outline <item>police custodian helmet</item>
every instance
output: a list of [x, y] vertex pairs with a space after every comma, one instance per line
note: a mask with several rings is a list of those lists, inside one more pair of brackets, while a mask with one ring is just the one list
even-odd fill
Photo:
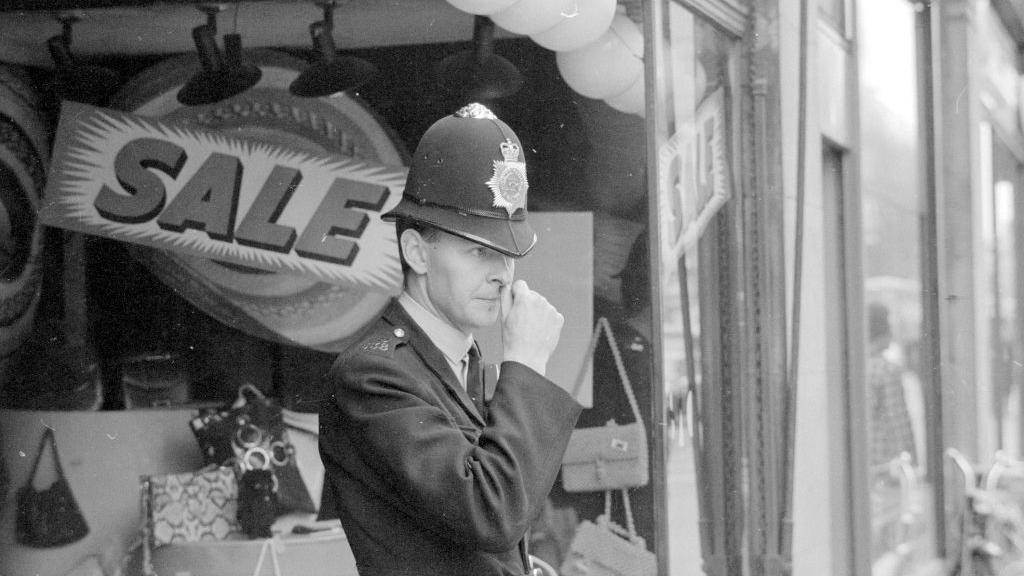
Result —
[[408, 219], [429, 225], [485, 246], [512, 257], [525, 256], [535, 245], [537, 237], [527, 220], [527, 182], [525, 158], [519, 139], [509, 126], [499, 119], [486, 107], [473, 103], [434, 123], [421, 138], [412, 160], [402, 198], [396, 207], [382, 216], [384, 220]]

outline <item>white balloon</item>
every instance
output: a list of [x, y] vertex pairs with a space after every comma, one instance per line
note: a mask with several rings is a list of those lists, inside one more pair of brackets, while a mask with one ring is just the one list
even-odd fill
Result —
[[462, 11], [476, 15], [489, 15], [504, 9], [519, 1], [517, 0], [447, 0], [449, 4]]
[[635, 114], [643, 117], [645, 114], [645, 80], [642, 74], [630, 87], [620, 94], [607, 97], [604, 100], [609, 106], [621, 112], [629, 114]]
[[[644, 69], [642, 57], [643, 39], [640, 35], [640, 50], [638, 55], [630, 46], [631, 42], [635, 45], [635, 39], [630, 38], [628, 27], [620, 23], [620, 17], [616, 16], [610, 28], [597, 41], [572, 51], [556, 52], [556, 63], [565, 82], [574, 90], [584, 96], [596, 99], [601, 99], [620, 94], [632, 86], [643, 74]], [[621, 19], [626, 20], [636, 31], [636, 26], [627, 18], [622, 15]]]
[[638, 58], [642, 59], [644, 55], [644, 38], [643, 33], [639, 26], [624, 14], [619, 13], [614, 16], [611, 27], [634, 55]]
[[517, 34], [528, 35], [537, 34], [552, 28], [561, 22], [572, 17], [580, 11], [579, 4], [590, 0], [521, 0], [504, 9], [491, 15], [491, 19], [499, 26], [506, 30]]
[[600, 37], [611, 25], [616, 12], [617, 0], [586, 0], [578, 3], [578, 12], [573, 17], [567, 17], [550, 29], [530, 36], [536, 43], [552, 51], [570, 51], [586, 45]]

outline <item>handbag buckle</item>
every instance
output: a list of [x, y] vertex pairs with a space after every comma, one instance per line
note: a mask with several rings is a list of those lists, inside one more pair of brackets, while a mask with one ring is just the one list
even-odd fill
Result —
[[260, 428], [249, 422], [247, 418], [245, 422], [235, 429], [234, 440], [235, 445], [243, 449], [255, 447], [263, 443], [264, 433]]
[[247, 449], [241, 460], [240, 464], [243, 470], [271, 470], [272, 458], [269, 452], [265, 449], [258, 446]]

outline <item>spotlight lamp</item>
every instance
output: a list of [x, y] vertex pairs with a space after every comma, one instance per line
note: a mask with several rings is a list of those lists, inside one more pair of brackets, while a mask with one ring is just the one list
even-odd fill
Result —
[[178, 101], [188, 106], [195, 106], [215, 103], [240, 94], [257, 84], [262, 76], [261, 69], [244, 59], [240, 34], [234, 33], [223, 34], [225, 53], [222, 55], [217, 45], [215, 12], [203, 6], [208, 15], [207, 23], [193, 28], [192, 33], [201, 68], [179, 91], [177, 95]]
[[118, 87], [119, 81], [118, 74], [108, 68], [80, 63], [72, 54], [71, 49], [73, 23], [80, 21], [79, 17], [69, 14], [63, 14], [57, 17], [62, 26], [62, 32], [48, 39], [47, 46], [55, 67], [53, 82], [54, 91], [60, 99], [96, 105], [103, 103]]
[[451, 94], [457, 96], [461, 102], [486, 101], [507, 97], [515, 93], [522, 87], [524, 80], [517, 68], [508, 60], [494, 53], [493, 45], [495, 24], [488, 16], [476, 15], [474, 20], [473, 49], [455, 54], [444, 59], [439, 65], [438, 72], [442, 86]]
[[357, 88], [372, 79], [377, 73], [376, 68], [369, 62], [361, 58], [341, 55], [337, 53], [333, 37], [333, 13], [336, 2], [328, 1], [319, 3], [323, 10], [323, 20], [312, 23], [309, 28], [310, 34], [315, 52], [315, 59], [290, 85], [289, 89], [292, 94], [302, 97], [321, 97], [334, 95]]

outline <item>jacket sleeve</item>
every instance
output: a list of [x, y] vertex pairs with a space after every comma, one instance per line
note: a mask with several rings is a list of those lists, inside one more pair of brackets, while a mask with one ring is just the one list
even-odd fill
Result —
[[509, 550], [516, 545], [550, 490], [559, 469], [561, 458], [582, 408], [566, 392], [526, 366], [512, 362], [504, 362], [489, 412], [489, 424], [481, 429], [459, 425], [437, 399], [437, 386], [423, 373], [389, 355], [354, 355], [332, 370], [336, 385], [334, 399], [341, 428], [352, 440], [348, 443], [372, 472], [381, 497], [421, 522], [427, 528], [451, 539], [491, 551]]

